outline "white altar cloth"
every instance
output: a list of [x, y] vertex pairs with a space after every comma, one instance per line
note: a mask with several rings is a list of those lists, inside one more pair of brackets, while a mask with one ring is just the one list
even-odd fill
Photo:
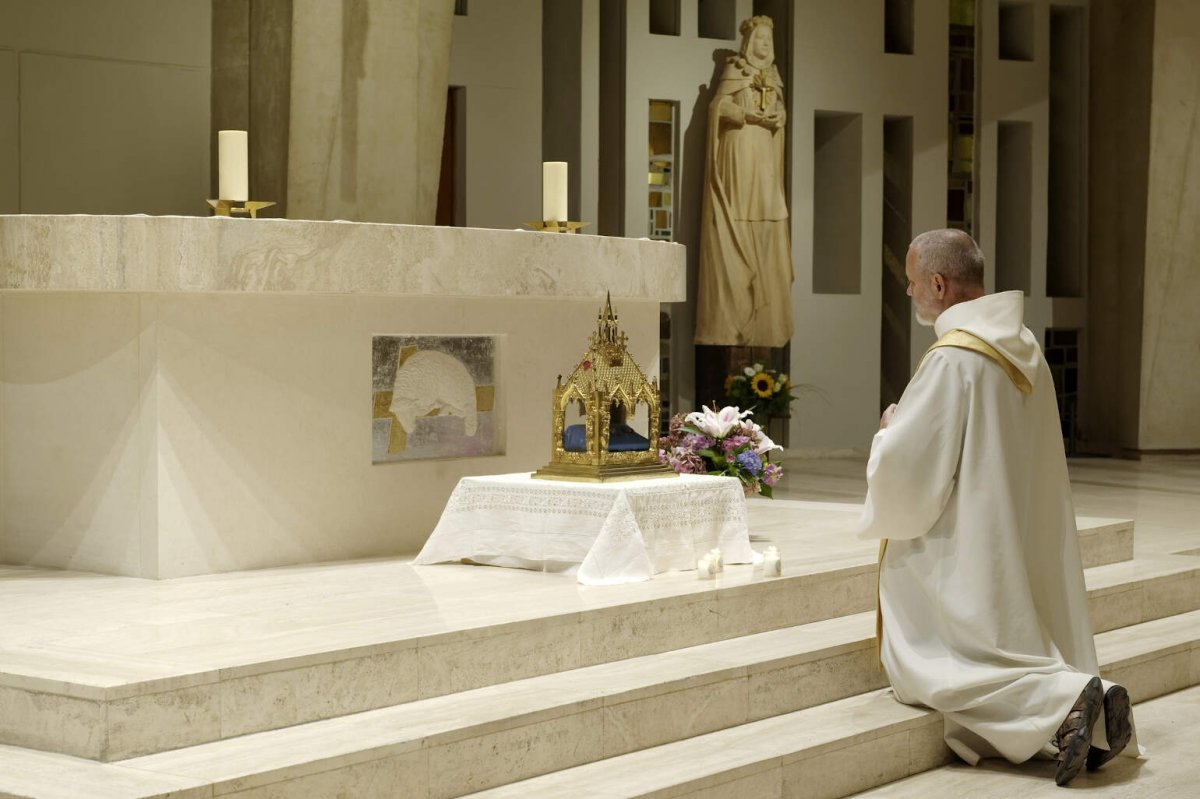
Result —
[[695, 569], [697, 561], [712, 548], [720, 547], [726, 563], [752, 563], [743, 491], [737, 478], [697, 475], [605, 483], [593, 483], [535, 480], [527, 473], [460, 479], [433, 533], [414, 561], [414, 566], [466, 559], [490, 565], [566, 571], [578, 565], [577, 580], [586, 585], [601, 585], [643, 581], [663, 571]]

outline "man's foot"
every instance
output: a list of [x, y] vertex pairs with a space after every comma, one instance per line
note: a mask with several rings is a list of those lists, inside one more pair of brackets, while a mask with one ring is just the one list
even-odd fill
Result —
[[1070, 782], [1083, 768], [1091, 747], [1092, 729], [1104, 702], [1104, 692], [1100, 677], [1093, 677], [1087, 684], [1056, 734], [1055, 741], [1060, 751], [1060, 761], [1055, 777], [1056, 785], [1063, 786]]
[[1131, 707], [1127, 691], [1121, 685], [1113, 685], [1104, 695], [1103, 704], [1106, 736], [1110, 748], [1106, 750], [1091, 746], [1086, 759], [1086, 766], [1089, 771], [1098, 769], [1122, 751], [1132, 738]]

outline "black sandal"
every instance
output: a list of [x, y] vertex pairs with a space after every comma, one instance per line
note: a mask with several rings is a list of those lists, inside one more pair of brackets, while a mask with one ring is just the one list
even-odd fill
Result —
[[1093, 677], [1087, 684], [1055, 735], [1055, 743], [1060, 751], [1060, 761], [1055, 777], [1056, 785], [1065, 786], [1082, 770], [1091, 749], [1092, 729], [1104, 702], [1104, 693], [1102, 683], [1099, 677]]
[[1089, 771], [1097, 770], [1123, 750], [1132, 738], [1131, 705], [1127, 691], [1121, 685], [1113, 685], [1104, 695], [1103, 704], [1105, 719], [1105, 731], [1109, 746], [1107, 750], [1094, 747], [1090, 747], [1086, 761], [1086, 766]]

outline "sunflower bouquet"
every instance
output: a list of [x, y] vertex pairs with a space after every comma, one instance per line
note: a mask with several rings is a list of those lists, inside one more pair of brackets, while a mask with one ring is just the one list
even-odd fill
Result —
[[725, 381], [725, 392], [730, 401], [740, 407], [748, 407], [754, 409], [759, 416], [776, 417], [789, 415], [789, 405], [797, 397], [791, 393], [793, 386], [788, 375], [757, 362], [743, 368], [741, 372], [728, 375]]

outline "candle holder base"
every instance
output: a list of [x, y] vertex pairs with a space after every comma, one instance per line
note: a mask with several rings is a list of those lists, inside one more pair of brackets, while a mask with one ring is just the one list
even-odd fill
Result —
[[272, 201], [239, 201], [215, 199], [208, 199], [207, 203], [214, 209], [214, 216], [223, 216], [227, 217], [238, 216], [247, 216], [251, 218], [257, 218], [257, 211], [277, 204]]
[[525, 226], [541, 232], [566, 233], [574, 233], [591, 223], [574, 221], [568, 221], [547, 220], [543, 221], [525, 222]]

